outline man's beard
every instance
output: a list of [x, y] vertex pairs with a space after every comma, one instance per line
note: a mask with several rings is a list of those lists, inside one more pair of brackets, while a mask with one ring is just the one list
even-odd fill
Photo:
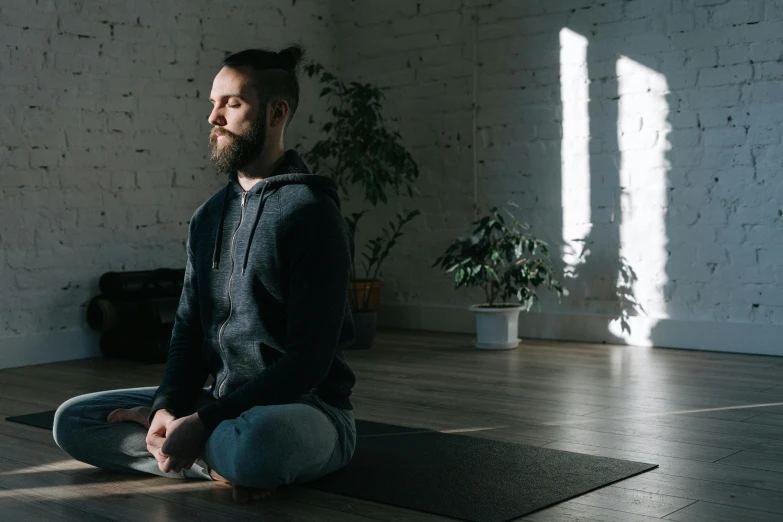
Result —
[[[265, 117], [262, 116], [253, 123], [248, 131], [241, 135], [235, 134], [220, 128], [215, 128], [211, 131], [209, 139], [210, 143], [210, 160], [215, 170], [221, 173], [231, 173], [244, 167], [252, 161], [259, 157], [264, 148], [265, 134]], [[217, 135], [226, 135], [221, 141], [230, 140], [225, 144], [218, 145]]]

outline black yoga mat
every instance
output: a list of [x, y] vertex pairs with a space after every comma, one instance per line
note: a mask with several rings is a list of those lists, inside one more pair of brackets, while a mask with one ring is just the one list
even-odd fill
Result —
[[342, 469], [307, 485], [325, 491], [474, 522], [501, 522], [508, 521], [651, 469], [658, 465], [595, 456], [473, 437], [357, 420], [357, 447], [351, 462]]
[[53, 425], [55, 410], [22, 415], [6, 417], [6, 420], [20, 423], [51, 430], [53, 429]]
[[[595, 456], [421, 429], [357, 420], [357, 447], [351, 462], [344, 468], [306, 485], [320, 490], [474, 522], [505, 522], [651, 469], [658, 465]], [[6, 419], [48, 429], [52, 428], [54, 411], [11, 417]]]

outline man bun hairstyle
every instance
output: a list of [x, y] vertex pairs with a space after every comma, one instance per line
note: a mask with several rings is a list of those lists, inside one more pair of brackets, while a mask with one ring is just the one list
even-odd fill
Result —
[[298, 66], [305, 52], [301, 45], [292, 45], [277, 52], [260, 49], [249, 49], [232, 54], [224, 58], [222, 62], [222, 67], [241, 68], [249, 68], [252, 72], [252, 81], [258, 92], [262, 106], [266, 106], [272, 100], [282, 98], [288, 103], [290, 108], [286, 127], [294, 115], [299, 103], [300, 86], [298, 80]]
[[282, 61], [283, 69], [293, 71], [291, 72], [296, 72], [299, 63], [305, 51], [298, 45], [294, 45], [281, 50], [277, 53], [281, 60]]

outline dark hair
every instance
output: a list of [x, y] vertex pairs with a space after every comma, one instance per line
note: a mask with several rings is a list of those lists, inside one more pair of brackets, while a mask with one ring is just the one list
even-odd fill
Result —
[[260, 101], [264, 106], [274, 98], [282, 98], [286, 100], [290, 107], [288, 122], [292, 119], [298, 106], [300, 89], [297, 77], [297, 69], [305, 50], [300, 45], [292, 45], [278, 52], [256, 49], [249, 49], [232, 54], [224, 58], [221, 66], [234, 68], [247, 67], [254, 71], [253, 82], [261, 97]]

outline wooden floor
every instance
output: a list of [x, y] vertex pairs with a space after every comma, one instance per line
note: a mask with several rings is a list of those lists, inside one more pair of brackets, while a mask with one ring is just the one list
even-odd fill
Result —
[[[470, 335], [388, 330], [379, 332], [373, 350], [345, 354], [358, 379], [353, 398], [357, 418], [410, 426], [447, 430], [471, 430], [470, 435], [571, 451], [655, 463], [661, 467], [520, 519], [533, 521], [578, 521], [639, 522], [661, 519], [683, 521], [783, 521], [783, 358], [602, 345], [529, 341], [510, 352], [483, 352], [472, 349]], [[144, 365], [102, 358], [0, 370], [0, 520], [146, 521], [183, 520], [356, 521], [433, 521], [450, 519], [325, 493], [301, 487], [290, 487], [273, 500], [243, 505], [232, 504], [229, 488], [205, 481], [178, 481], [157, 477], [142, 478], [102, 471], [68, 458], [55, 444], [49, 431], [5, 421], [5, 416], [52, 409], [72, 396], [101, 390], [158, 384], [164, 365]]]

